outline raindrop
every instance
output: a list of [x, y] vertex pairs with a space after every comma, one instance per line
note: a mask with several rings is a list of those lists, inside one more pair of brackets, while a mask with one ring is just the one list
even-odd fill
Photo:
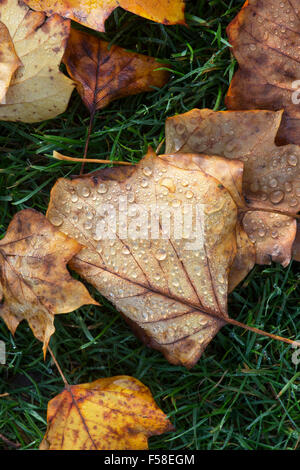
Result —
[[123, 246], [122, 251], [123, 254], [126, 255], [130, 254], [130, 251], [127, 246]]
[[276, 187], [278, 183], [276, 179], [277, 178], [271, 178], [269, 181], [269, 186], [273, 188], [274, 188]]
[[171, 204], [172, 206], [172, 207], [176, 208], [180, 206], [181, 205], [181, 201], [177, 199], [174, 199]]
[[292, 208], [293, 207], [297, 206], [298, 202], [297, 199], [293, 198], [294, 199], [290, 199], [289, 204]]
[[142, 168], [144, 169], [142, 170], [145, 176], [151, 176], [152, 174], [152, 169], [146, 166], [147, 167]]
[[295, 155], [289, 155], [288, 158], [288, 163], [292, 166], [297, 166], [298, 160], [297, 156]]
[[166, 177], [160, 181], [160, 185], [166, 187], [170, 192], [174, 193], [176, 189], [176, 187], [172, 178]]
[[272, 192], [270, 196], [270, 199], [273, 204], [278, 204], [283, 200], [284, 196], [284, 195], [283, 191], [279, 190]]
[[93, 224], [92, 223], [90, 220], [88, 223], [87, 221], [84, 225], [84, 227], [86, 230], [90, 230], [91, 229]]
[[188, 190], [185, 194], [186, 198], [190, 199], [193, 198], [194, 195], [192, 191]]
[[84, 186], [81, 190], [81, 193], [83, 197], [88, 197], [90, 195], [90, 191], [88, 187]]
[[107, 192], [107, 188], [105, 184], [103, 183], [101, 183], [97, 189], [97, 191], [99, 194], [103, 194]]
[[143, 180], [142, 178], [141, 185], [144, 189], [145, 188], [148, 186], [148, 181], [144, 178]]
[[55, 226], [59, 226], [62, 225], [63, 221], [63, 219], [58, 215], [50, 215], [49, 218], [50, 218], [50, 222]]
[[160, 261], [165, 260], [167, 256], [167, 254], [165, 250], [163, 249], [159, 249], [155, 254], [156, 259]]
[[128, 194], [128, 201], [129, 203], [133, 203], [135, 199], [134, 193], [132, 192]]
[[287, 192], [293, 191], [292, 190], [292, 184], [289, 182], [285, 182], [284, 187]]

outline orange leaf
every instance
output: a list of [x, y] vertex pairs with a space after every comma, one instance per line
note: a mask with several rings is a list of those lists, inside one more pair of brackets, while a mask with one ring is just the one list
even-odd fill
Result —
[[169, 75], [166, 71], [154, 71], [164, 65], [157, 62], [154, 58], [135, 53], [126, 52], [124, 49], [114, 45], [109, 48], [108, 43], [82, 31], [72, 29], [63, 60], [71, 77], [77, 84], [77, 89], [90, 112], [92, 115], [97, 110], [105, 107], [112, 101], [127, 96], [147, 91], [153, 90], [153, 87], [161, 87], [167, 82]]
[[96, 2], [93, 0], [23, 0], [33, 9], [39, 11], [44, 11], [49, 15], [56, 13], [76, 21], [84, 25], [99, 31], [105, 31], [104, 21], [109, 17], [113, 10], [119, 6], [131, 12], [156, 22], [167, 24], [185, 24], [184, 17], [184, 0], [145, 0], [141, 1], [137, 0], [96, 0]]
[[[49, 340], [54, 331], [54, 314], [71, 312], [85, 304], [92, 304], [99, 305], [90, 296], [84, 285], [72, 278], [67, 270], [66, 265], [70, 259], [82, 249], [82, 245], [62, 233], [41, 214], [31, 209], [27, 209], [17, 213], [12, 220], [5, 236], [0, 242], [0, 294], [3, 300], [0, 306], [0, 315], [13, 334], [22, 319], [27, 320], [36, 338], [43, 342], [43, 349], [45, 354]], [[54, 224], [59, 226], [59, 219], [53, 220]]]
[[99, 379], [91, 383], [70, 386], [49, 402], [47, 418], [48, 424], [47, 432], [40, 446], [40, 450], [139, 450], [148, 449], [148, 438], [153, 435], [158, 435], [173, 430], [173, 426], [162, 411], [156, 405], [149, 389], [138, 380], [128, 376], [118, 376], [107, 378]]
[[233, 47], [233, 52], [239, 64], [239, 68], [232, 81], [227, 95], [226, 102], [227, 107], [234, 110], [253, 109], [285, 110], [279, 133], [277, 137], [278, 142], [300, 144], [300, 113], [299, 102], [300, 74], [299, 51], [300, 44], [299, 33], [300, 29], [299, 6], [299, 0], [247, 0], [240, 12], [227, 28], [229, 40]]

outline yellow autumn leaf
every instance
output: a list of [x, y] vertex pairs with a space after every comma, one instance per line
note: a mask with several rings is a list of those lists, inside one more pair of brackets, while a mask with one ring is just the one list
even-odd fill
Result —
[[40, 446], [40, 450], [139, 450], [148, 449], [148, 437], [173, 430], [173, 426], [156, 404], [149, 389], [138, 380], [128, 376], [118, 376], [107, 378], [99, 379], [91, 383], [69, 386], [49, 402], [48, 407], [47, 419], [48, 425], [46, 434]]

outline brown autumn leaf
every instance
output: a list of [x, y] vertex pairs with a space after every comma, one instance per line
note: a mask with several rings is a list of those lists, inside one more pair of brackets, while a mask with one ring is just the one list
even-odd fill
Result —
[[45, 354], [49, 340], [54, 331], [54, 315], [57, 314], [70, 312], [85, 304], [93, 304], [98, 305], [90, 296], [84, 285], [72, 278], [67, 270], [66, 265], [71, 258], [81, 250], [82, 246], [76, 241], [66, 236], [48, 221], [45, 216], [32, 209], [27, 209], [19, 212], [14, 216], [8, 228], [5, 236], [0, 242], [0, 316], [13, 334], [19, 324], [23, 319], [27, 320], [36, 338], [43, 342], [43, 350]]
[[49, 402], [47, 417], [48, 427], [44, 438], [40, 446], [40, 450], [141, 450], [148, 449], [148, 437], [174, 430], [171, 423], [156, 404], [149, 389], [138, 380], [128, 376], [117, 376], [108, 378], [102, 378], [90, 383], [69, 386]]
[[0, 104], [5, 104], [5, 96], [10, 84], [12, 78], [14, 74], [17, 69], [21, 64], [21, 62], [16, 54], [12, 40], [8, 30], [4, 23], [0, 22]]
[[[223, 325], [231, 323], [259, 333], [259, 330], [242, 324], [228, 317], [227, 308], [228, 276], [237, 252], [238, 207], [233, 197], [243, 198], [236, 189], [241, 187], [242, 163], [238, 161], [229, 161], [221, 157], [211, 157], [184, 154], [157, 156], [150, 150], [137, 166], [109, 168], [69, 180], [60, 178], [52, 189], [47, 215], [50, 221], [57, 223], [63, 232], [75, 238], [85, 246], [71, 261], [70, 266], [111, 301], [138, 335], [150, 346], [161, 351], [171, 363], [193, 366], [209, 343]], [[212, 175], [213, 166], [217, 167], [217, 158], [225, 171], [224, 184]], [[180, 223], [180, 216], [185, 223]]]
[[227, 95], [226, 102], [227, 107], [234, 110], [253, 109], [285, 110], [278, 136], [278, 142], [300, 144], [300, 109], [299, 105], [300, 73], [299, 49], [300, 45], [299, 33], [300, 29], [299, 0], [247, 0], [240, 12], [227, 28], [229, 40], [233, 47], [233, 52], [239, 64], [239, 68], [232, 81]]
[[166, 152], [191, 152], [204, 153], [210, 155], [219, 155], [235, 161], [240, 160], [244, 163], [243, 184], [243, 193], [250, 208], [261, 209], [246, 213], [243, 219], [243, 226], [249, 237], [256, 245], [256, 262], [260, 264], [269, 264], [271, 260], [280, 262], [285, 266], [290, 262], [292, 246], [296, 232], [296, 221], [293, 217], [300, 210], [300, 149], [297, 145], [276, 146], [275, 139], [281, 120], [282, 112], [262, 111], [230, 111], [216, 112], [206, 109], [201, 110], [195, 109], [187, 113], [169, 118], [166, 123]]
[[108, 43], [88, 33], [71, 28], [71, 32], [63, 60], [72, 79], [76, 82], [78, 91], [92, 116], [98, 109], [104, 108], [112, 101], [127, 96], [147, 91], [153, 90], [153, 87], [161, 87], [168, 81], [169, 73], [163, 70], [155, 70], [163, 66], [153, 58], [140, 54], [128, 52], [113, 44], [110, 48]]
[[113, 0], [76, 0], [24, 0], [27, 5], [33, 9], [39, 11], [44, 11], [49, 15], [56, 13], [99, 31], [105, 31], [105, 21], [117, 7], [121, 7], [133, 13], [156, 22], [162, 23], [167, 25], [172, 24], [185, 24], [184, 17], [184, 9], [185, 5], [184, 0]]
[[31, 123], [53, 118], [65, 111], [74, 86], [73, 82], [58, 70], [69, 33], [70, 25], [70, 20], [65, 20], [58, 15], [47, 18], [43, 12], [33, 12], [20, 0], [1, 0], [0, 5], [0, 20], [6, 27], [13, 41], [13, 46], [17, 55], [22, 63], [12, 78], [6, 95], [5, 104], [0, 104], [0, 120], [13, 121], [19, 121]]

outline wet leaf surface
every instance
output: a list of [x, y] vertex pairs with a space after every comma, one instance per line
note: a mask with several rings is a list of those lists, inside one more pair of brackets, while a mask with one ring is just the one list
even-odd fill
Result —
[[235, 110], [254, 109], [285, 110], [277, 138], [280, 143], [289, 143], [300, 144], [300, 110], [299, 106], [300, 72], [299, 54], [300, 40], [299, 35], [300, 27], [299, 0], [247, 0], [243, 8], [227, 28], [229, 41], [233, 47], [233, 52], [239, 64], [239, 69], [231, 82], [226, 101], [227, 108]]
[[[208, 164], [200, 157], [191, 155], [169, 156], [157, 156], [151, 152], [136, 166], [101, 170], [90, 175], [70, 180], [60, 178], [51, 192], [51, 199], [47, 214], [50, 221], [60, 220], [59, 229], [76, 239], [86, 247], [72, 259], [71, 267], [109, 299], [131, 324], [137, 334], [151, 346], [162, 351], [170, 362], [192, 366], [221, 327], [228, 321], [227, 306], [228, 274], [236, 254], [236, 239], [237, 207], [229, 191], [218, 180], [201, 170], [201, 164]], [[203, 223], [204, 235], [203, 244], [190, 245], [196, 237], [187, 227], [183, 227], [181, 239], [176, 235], [177, 219], [171, 217], [171, 230], [167, 236], [161, 217], [157, 223], [158, 235], [155, 239], [153, 233], [148, 232], [150, 216], [147, 221], [140, 218], [139, 207], [151, 208], [151, 203], [155, 207], [162, 207], [164, 211], [176, 209], [194, 214], [191, 223], [195, 224], [195, 208], [199, 204], [204, 208]], [[231, 176], [231, 181], [237, 180], [241, 172], [241, 162], [227, 162]], [[105, 226], [112, 230], [115, 210], [120, 212], [122, 218], [117, 217], [115, 238], [109, 231], [106, 237], [100, 230], [105, 218]], [[126, 233], [122, 233], [124, 226], [122, 215], [130, 218]], [[219, 158], [222, 164], [226, 166], [226, 159]]]
[[263, 264], [269, 264], [271, 260], [280, 262], [285, 266], [289, 263], [291, 256], [291, 251], [296, 231], [296, 220], [279, 212], [296, 215], [300, 208], [300, 147], [295, 145], [276, 146], [275, 137], [281, 122], [282, 113], [267, 111], [238, 111], [216, 112], [206, 109], [201, 110], [195, 109], [187, 113], [169, 118], [166, 123], [166, 149], [167, 153], [176, 152], [195, 152], [222, 156], [234, 161], [240, 160], [244, 166], [242, 194], [246, 197], [248, 207], [263, 210], [245, 214], [243, 221], [243, 226], [252, 242], [256, 243], [256, 262]]

